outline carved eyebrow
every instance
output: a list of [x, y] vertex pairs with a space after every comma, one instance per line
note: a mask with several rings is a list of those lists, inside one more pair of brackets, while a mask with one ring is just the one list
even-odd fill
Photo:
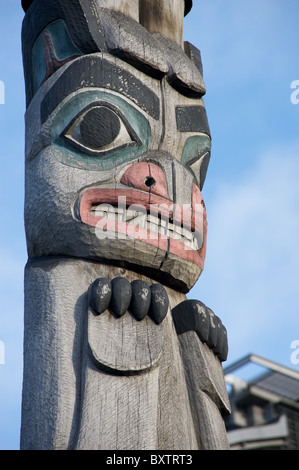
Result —
[[156, 120], [158, 120], [160, 115], [160, 102], [159, 98], [155, 93], [132, 74], [116, 65], [109, 62], [101, 57], [93, 57], [84, 56], [71, 64], [48, 92], [41, 103], [41, 122], [44, 123], [48, 117], [60, 102], [70, 94], [84, 87], [100, 87], [119, 92], [134, 102]]
[[210, 136], [210, 130], [207, 117], [206, 111], [204, 106], [177, 106], [175, 110], [176, 114], [177, 129], [181, 132], [201, 132], [206, 134]]

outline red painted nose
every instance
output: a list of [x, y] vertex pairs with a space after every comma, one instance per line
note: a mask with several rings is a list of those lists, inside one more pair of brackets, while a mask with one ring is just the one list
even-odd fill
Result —
[[150, 162], [141, 162], [131, 165], [126, 171], [122, 177], [121, 182], [127, 186], [154, 194], [169, 200], [169, 197], [167, 193], [167, 188], [166, 181], [164, 173], [161, 168], [154, 164]]

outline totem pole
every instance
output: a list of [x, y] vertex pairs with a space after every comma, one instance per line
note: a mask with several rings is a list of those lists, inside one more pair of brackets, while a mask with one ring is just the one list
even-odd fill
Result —
[[25, 317], [21, 449], [103, 449], [108, 450], [177, 449], [224, 449], [228, 447], [223, 417], [230, 410], [221, 364], [227, 357], [226, 330], [219, 318], [199, 300], [187, 300], [186, 295], [203, 271], [206, 248], [207, 225], [205, 205], [201, 194], [210, 157], [211, 139], [203, 98], [205, 93], [200, 53], [192, 44], [183, 41], [183, 19], [192, 7], [192, 0], [22, 0], [25, 13], [22, 31], [23, 58], [26, 90], [26, 147], [25, 222], [28, 256], [25, 272]]

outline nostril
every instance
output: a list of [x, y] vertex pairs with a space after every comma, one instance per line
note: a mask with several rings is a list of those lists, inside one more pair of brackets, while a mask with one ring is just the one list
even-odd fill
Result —
[[146, 178], [144, 182], [146, 186], [150, 188], [154, 186], [156, 184], [156, 180], [151, 176], [150, 176], [146, 177]]
[[143, 162], [134, 163], [126, 170], [121, 179], [121, 183], [126, 186], [150, 193], [169, 200], [166, 184], [166, 178], [163, 170], [158, 166], [152, 162], [142, 161]]

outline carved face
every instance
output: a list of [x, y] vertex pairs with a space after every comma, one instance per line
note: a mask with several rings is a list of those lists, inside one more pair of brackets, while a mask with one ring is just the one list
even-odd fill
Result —
[[[70, 22], [70, 13], [42, 21], [37, 3], [33, 3], [25, 19], [23, 35], [31, 38], [30, 54], [24, 51], [28, 104], [26, 115], [26, 189], [25, 220], [29, 256], [75, 256], [132, 268], [185, 291], [193, 286], [203, 269], [206, 246], [206, 213], [201, 193], [210, 155], [210, 136], [202, 97], [204, 90], [201, 74], [196, 65], [181, 48], [161, 35], [148, 33], [139, 23], [114, 12], [97, 7], [98, 16], [95, 41], [95, 28], [90, 18], [91, 2], [85, 2], [85, 15]], [[30, 19], [35, 16], [41, 23], [39, 34], [30, 34]], [[189, 44], [189, 56], [195, 57], [199, 52]], [[67, 2], [52, 0], [65, 6]], [[89, 20], [81, 26], [86, 16]], [[117, 26], [122, 20], [122, 30]]]

